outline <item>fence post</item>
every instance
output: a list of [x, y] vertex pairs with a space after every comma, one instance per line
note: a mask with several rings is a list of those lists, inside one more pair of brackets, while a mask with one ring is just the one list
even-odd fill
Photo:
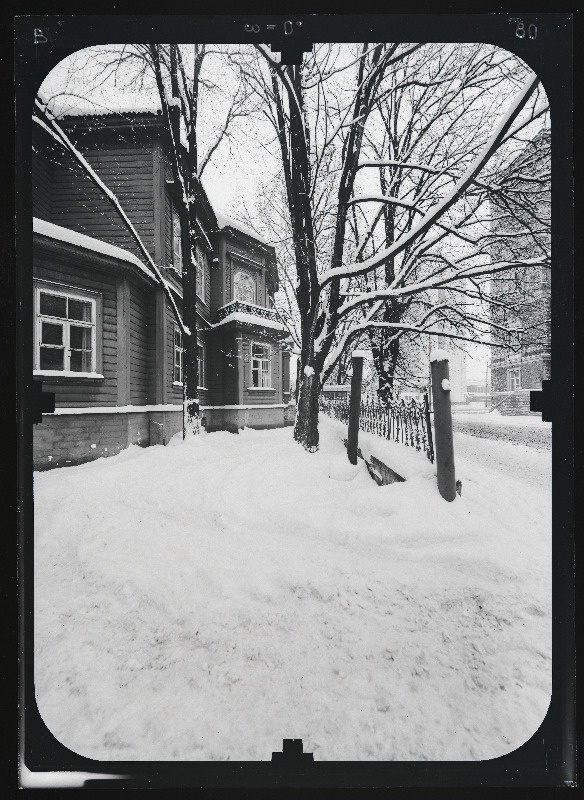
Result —
[[453, 443], [452, 420], [450, 393], [448, 352], [441, 350], [433, 350], [430, 356], [431, 368], [433, 404], [434, 408], [435, 454], [437, 469], [437, 482], [439, 491], [442, 497], [449, 502], [454, 500], [456, 496], [456, 488]]
[[356, 465], [357, 461], [358, 439], [362, 381], [363, 363], [367, 353], [363, 351], [356, 350], [352, 354], [352, 368], [351, 389], [349, 410], [348, 433], [347, 450], [348, 458], [351, 464]]

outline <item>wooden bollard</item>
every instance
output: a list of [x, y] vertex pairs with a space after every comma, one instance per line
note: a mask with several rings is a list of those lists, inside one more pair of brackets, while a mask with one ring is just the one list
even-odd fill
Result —
[[449, 502], [454, 500], [456, 496], [456, 487], [453, 442], [452, 420], [449, 375], [449, 357], [447, 351], [441, 350], [435, 350], [430, 353], [434, 415], [434, 441], [437, 470], [437, 481], [438, 489], [442, 497]]
[[367, 352], [357, 350], [352, 353], [352, 372], [349, 412], [347, 453], [350, 464], [357, 465], [358, 438], [361, 397], [362, 376], [364, 359], [367, 357]]

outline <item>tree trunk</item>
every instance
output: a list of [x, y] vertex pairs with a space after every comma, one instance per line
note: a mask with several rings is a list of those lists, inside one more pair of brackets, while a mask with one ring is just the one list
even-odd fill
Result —
[[315, 372], [308, 375], [302, 372], [295, 425], [294, 426], [294, 439], [310, 452], [317, 452], [319, 443], [318, 422], [318, 405], [320, 390], [320, 375]]
[[191, 263], [183, 263], [183, 317], [185, 324], [190, 329], [190, 335], [184, 337], [183, 347], [183, 440], [200, 432], [200, 423], [198, 385], [198, 365], [196, 305], [196, 275], [195, 266]]

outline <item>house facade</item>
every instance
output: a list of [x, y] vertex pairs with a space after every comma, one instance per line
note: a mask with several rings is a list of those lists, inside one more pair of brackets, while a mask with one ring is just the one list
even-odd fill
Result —
[[[491, 283], [491, 295], [506, 302], [492, 311], [493, 321], [508, 328], [524, 331], [516, 334], [493, 334], [493, 341], [509, 346], [505, 349], [497, 346], [491, 348], [491, 405], [505, 415], [540, 415], [530, 411], [530, 392], [541, 389], [543, 380], [549, 379], [551, 374], [551, 285], [549, 268], [530, 267], [517, 273], [495, 279]], [[538, 184], [535, 176], [542, 172], [546, 164], [549, 172], [550, 152], [550, 132], [545, 128], [524, 150], [510, 169], [516, 196], [523, 198], [523, 207], [514, 214], [533, 232], [529, 235], [516, 235], [513, 248], [493, 247], [493, 256], [498, 259], [517, 255], [529, 258], [538, 256], [549, 249], [550, 191], [533, 190]], [[508, 209], [502, 209], [493, 204], [494, 228], [512, 235], [520, 228]]]
[[[55, 414], [46, 414], [34, 430], [34, 466], [38, 469], [78, 463], [118, 452], [130, 444], [166, 444], [182, 427], [183, 375], [183, 340], [172, 305], [125, 226], [85, 173], [41, 131], [35, 132], [33, 159], [33, 204], [34, 378], [55, 395]], [[287, 333], [272, 305], [278, 284], [275, 248], [236, 222], [215, 212], [200, 184], [196, 210], [203, 235], [197, 254], [197, 331], [201, 416], [206, 431], [283, 426], [290, 398], [289, 353], [285, 344]], [[164, 278], [178, 311], [182, 312], [180, 225], [173, 203], [175, 189], [163, 139], [162, 117], [152, 114], [68, 118], [61, 123], [96, 172], [116, 194]]]

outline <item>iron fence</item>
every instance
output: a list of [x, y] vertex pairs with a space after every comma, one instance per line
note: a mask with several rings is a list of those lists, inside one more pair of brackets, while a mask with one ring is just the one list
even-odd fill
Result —
[[[371, 398], [365, 398], [361, 400], [359, 429], [411, 447], [419, 451], [424, 451], [430, 461], [434, 463], [434, 453], [428, 394], [424, 393], [422, 399], [400, 400], [391, 399], [385, 404]], [[319, 409], [323, 413], [346, 424], [349, 419], [349, 399], [331, 399], [321, 395], [319, 402]]]

